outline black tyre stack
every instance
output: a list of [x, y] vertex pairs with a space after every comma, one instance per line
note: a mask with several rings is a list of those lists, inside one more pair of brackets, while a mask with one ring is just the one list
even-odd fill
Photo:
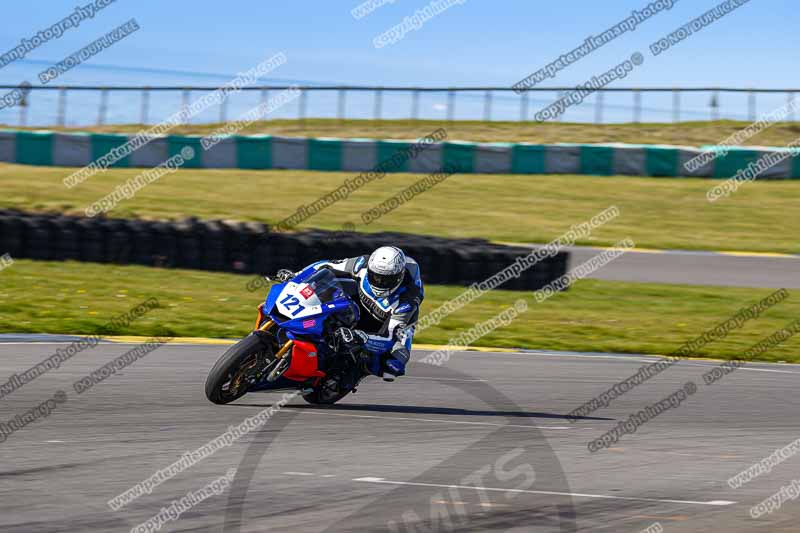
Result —
[[[275, 233], [263, 224], [254, 222], [202, 221], [194, 218], [178, 221], [154, 221], [79, 217], [56, 214], [31, 214], [18, 211], [0, 210], [0, 254], [9, 253], [12, 257], [45, 260], [71, 260], [245, 273], [271, 274], [281, 268], [298, 269], [319, 259], [340, 259], [369, 253], [381, 245], [397, 245], [419, 262], [425, 283], [466, 286], [483, 281], [531, 252], [528, 248], [497, 245], [481, 239], [454, 239], [399, 233], [380, 233], [334, 232], [315, 230], [292, 233]], [[500, 287], [507, 290], [537, 290], [567, 272], [568, 253], [562, 252], [542, 261]]]

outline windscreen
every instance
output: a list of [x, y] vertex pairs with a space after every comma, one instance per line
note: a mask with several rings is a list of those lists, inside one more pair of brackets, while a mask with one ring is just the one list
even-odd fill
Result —
[[307, 283], [317, 296], [321, 303], [327, 303], [342, 296], [342, 288], [335, 275], [328, 268], [322, 268], [308, 278], [302, 281], [302, 283]]

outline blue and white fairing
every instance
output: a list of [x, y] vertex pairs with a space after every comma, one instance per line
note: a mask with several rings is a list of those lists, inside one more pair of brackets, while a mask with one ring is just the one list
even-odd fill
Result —
[[332, 314], [344, 314], [344, 323], [354, 323], [358, 320], [359, 312], [358, 307], [347, 295], [333, 273], [326, 269], [318, 270], [306, 269], [291, 280], [285, 283], [276, 284], [272, 286], [262, 307], [262, 311], [275, 321], [285, 331], [290, 339], [298, 335], [306, 338], [310, 336], [322, 339], [325, 319]]

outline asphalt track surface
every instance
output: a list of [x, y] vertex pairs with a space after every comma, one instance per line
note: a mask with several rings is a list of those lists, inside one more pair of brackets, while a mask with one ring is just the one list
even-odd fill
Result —
[[[239, 468], [232, 488], [199, 504], [160, 531], [271, 531], [571, 531], [638, 532], [658, 522], [666, 532], [707, 531], [798, 531], [800, 502], [788, 501], [779, 510], [756, 520], [749, 516], [750, 508], [800, 476], [800, 457], [793, 457], [739, 489], [730, 489], [726, 479], [800, 437], [800, 395], [796, 394], [800, 366], [755, 364], [739, 370], [711, 386], [704, 385], [701, 375], [717, 363], [709, 361], [681, 362], [573, 425], [563, 415], [633, 373], [652, 356], [456, 352], [442, 368], [420, 363], [412, 365], [410, 375], [390, 385], [373, 378], [338, 405], [328, 409], [310, 408], [298, 397], [257, 431], [222, 449], [115, 512], [105, 502], [279, 399], [281, 393], [251, 394], [226, 407], [209, 404], [202, 388], [207, 371], [226, 346], [171, 344], [158, 349], [79, 396], [71, 384], [133, 346], [105, 343], [87, 350], [0, 400], [2, 422], [63, 390], [69, 399], [46, 417], [14, 433], [0, 444], [0, 532], [129, 531], [189, 491], [196, 491], [232, 468]], [[586, 445], [632, 413], [670, 394], [690, 379], [697, 383], [698, 391], [676, 408], [661, 414], [610, 448], [590, 453]], [[0, 376], [4, 379], [39, 362], [65, 344], [20, 342], [0, 344]]]
[[[776, 288], [800, 288], [800, 255], [760, 254], [738, 254], [714, 252], [674, 250], [630, 250], [587, 277], [595, 279], [618, 281], [720, 286]], [[571, 253], [569, 269], [576, 266], [603, 252], [604, 248], [582, 247], [565, 247]]]

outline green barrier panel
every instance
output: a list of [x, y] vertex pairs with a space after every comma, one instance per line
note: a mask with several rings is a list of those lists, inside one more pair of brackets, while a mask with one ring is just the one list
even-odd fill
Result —
[[180, 153], [186, 157], [182, 152], [182, 148], [189, 147], [194, 150], [194, 155], [190, 159], [186, 159], [181, 168], [203, 168], [202, 161], [202, 157], [203, 149], [201, 143], [202, 136], [168, 136], [167, 140], [168, 148], [168, 159]]
[[545, 174], [545, 153], [546, 147], [543, 145], [516, 144], [512, 146], [511, 163], [511, 172], [519, 174]]
[[248, 169], [268, 169], [272, 168], [271, 153], [271, 135], [259, 135], [257, 136], [236, 136], [235, 139], [237, 163], [237, 168]]
[[316, 170], [341, 171], [342, 167], [342, 144], [340, 139], [308, 139], [308, 156], [307, 169]]
[[462, 173], [472, 173], [474, 167], [475, 145], [470, 143], [444, 142], [442, 145], [442, 168], [447, 168], [448, 165], [453, 165]]
[[614, 170], [614, 148], [603, 146], [580, 146], [580, 170], [581, 174], [605, 175], [612, 175]]
[[759, 157], [759, 152], [752, 150], [734, 150], [732, 149], [724, 156], [720, 154], [715, 161], [713, 178], [729, 178], [735, 176], [738, 171], [746, 168], [749, 163], [757, 161]]
[[800, 154], [791, 157], [792, 165], [791, 178], [800, 178]]
[[22, 164], [52, 166], [53, 162], [53, 136], [52, 132], [17, 132], [16, 137], [16, 162]]
[[674, 177], [682, 174], [679, 168], [679, 150], [665, 147], [645, 147], [645, 169], [647, 176], [670, 176]]
[[[123, 145], [129, 140], [128, 136], [119, 134], [90, 134], [91, 157], [92, 161], [96, 161], [102, 157], [106, 156], [110, 151]], [[108, 166], [110, 167], [130, 167], [129, 156], [126, 156], [121, 159]]]
[[[410, 156], [405, 152], [413, 143], [402, 141], [397, 142], [391, 141], [379, 140], [377, 143], [377, 166], [388, 172], [407, 172]], [[392, 159], [395, 154], [399, 154], [396, 158]]]
[[[549, 167], [552, 172], [568, 164], [573, 169], [573, 150], [578, 148], [580, 157], [578, 173], [592, 175], [613, 175], [615, 168], [615, 159], [629, 157], [626, 148], [644, 148], [645, 167], [642, 173], [647, 176], [677, 176], [686, 175], [682, 167], [679, 147], [664, 145], [644, 145], [608, 146], [569, 144], [549, 145], [493, 143], [511, 147], [511, 174], [544, 174]], [[15, 152], [8, 155], [20, 164], [53, 166], [55, 139], [52, 131], [21, 131], [7, 130], [15, 136]], [[272, 136], [267, 135], [233, 136], [237, 169], [270, 169], [274, 160]], [[304, 139], [307, 144], [307, 168], [314, 170], [341, 171], [344, 157], [343, 139], [323, 139]], [[411, 167], [409, 149], [414, 145], [413, 141], [363, 140], [376, 146], [376, 166], [387, 172], [408, 172]], [[458, 141], [441, 142], [442, 165], [457, 165], [461, 172], [472, 173], [483, 164], [497, 162], [476, 160], [483, 155], [478, 144]], [[715, 159], [713, 178], [729, 178], [759, 159], [759, 150], [745, 149], [729, 149], [728, 154]], [[204, 156], [200, 136], [167, 136], [168, 157], [173, 157], [186, 147], [194, 149], [194, 156], [183, 164], [186, 168], [203, 168]], [[123, 134], [89, 134], [91, 159], [95, 161], [128, 142], [131, 137]], [[800, 179], [800, 156], [793, 158], [784, 179]], [[132, 163], [129, 155], [109, 165], [113, 167], [130, 167]], [[557, 151], [549, 152], [550, 146], [571, 147], [564, 153], [565, 161], [560, 161]], [[638, 164], [638, 150], [635, 156]]]

